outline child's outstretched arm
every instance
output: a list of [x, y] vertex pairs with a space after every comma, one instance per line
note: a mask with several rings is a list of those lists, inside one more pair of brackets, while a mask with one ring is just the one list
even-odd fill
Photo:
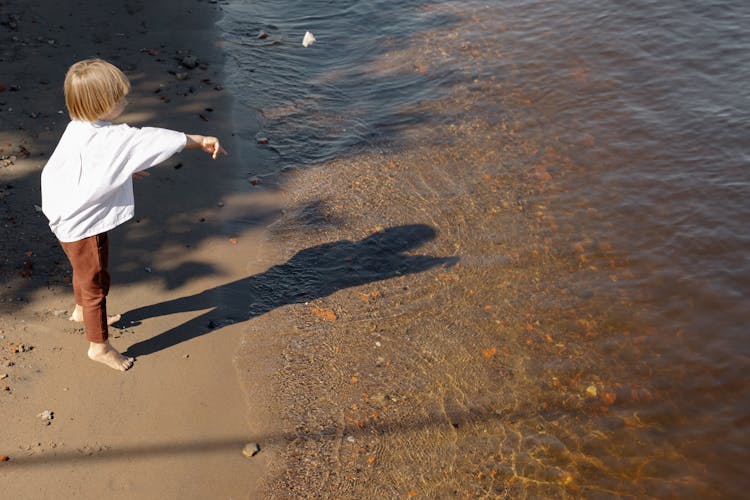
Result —
[[193, 149], [200, 148], [204, 151], [211, 154], [213, 159], [216, 159], [220, 153], [227, 154], [227, 153], [221, 145], [219, 141], [216, 137], [191, 134], [185, 134], [187, 138], [185, 149]]

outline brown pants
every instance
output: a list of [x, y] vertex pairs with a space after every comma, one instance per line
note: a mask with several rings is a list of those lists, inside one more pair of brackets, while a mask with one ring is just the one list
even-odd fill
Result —
[[106, 306], [106, 297], [108, 293], [110, 284], [110, 276], [108, 272], [108, 255], [109, 247], [108, 236], [106, 232], [101, 234], [82, 239], [78, 241], [66, 243], [60, 242], [73, 268], [73, 286], [76, 303], [82, 307], [86, 337], [90, 342], [103, 343], [108, 339], [108, 332]]

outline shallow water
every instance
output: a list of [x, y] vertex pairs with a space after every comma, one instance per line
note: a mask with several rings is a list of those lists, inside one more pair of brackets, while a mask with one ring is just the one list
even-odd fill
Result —
[[[241, 138], [253, 144], [258, 137], [241, 125], [243, 112], [261, 115], [261, 136], [270, 139], [262, 157], [246, 159], [254, 174], [271, 176], [287, 189], [289, 210], [270, 230], [288, 260], [306, 248], [338, 241], [357, 241], [381, 231], [417, 223], [434, 229], [436, 237], [422, 239], [409, 254], [459, 258], [459, 266], [394, 275], [373, 273], [366, 263], [326, 271], [365, 276], [337, 281], [322, 293], [320, 279], [310, 280], [305, 294], [340, 313], [335, 323], [311, 322], [303, 305], [289, 311], [298, 334], [274, 332], [285, 357], [280, 400], [300, 433], [319, 437], [290, 447], [290, 456], [314, 441], [322, 458], [314, 465], [297, 457], [297, 469], [309, 471], [311, 484], [344, 492], [363, 491], [440, 496], [457, 492], [508, 496], [623, 495], [740, 497], [748, 484], [742, 465], [748, 460], [748, 343], [744, 341], [750, 280], [746, 225], [750, 217], [748, 157], [750, 49], [750, 6], [736, 0], [688, 5], [676, 1], [522, 2], [321, 2], [229, 3], [223, 20]], [[363, 421], [347, 397], [357, 399], [366, 383], [367, 391], [400, 411], [361, 427], [379, 453], [345, 461], [347, 418]], [[374, 366], [371, 350], [376, 337], [389, 365]], [[320, 363], [342, 341], [350, 346], [348, 354]], [[297, 259], [302, 279], [319, 263]], [[310, 48], [300, 46], [306, 29], [319, 40]], [[347, 393], [354, 372], [360, 386]], [[370, 482], [344, 481], [359, 474]], [[336, 430], [329, 442], [326, 423]], [[310, 377], [327, 383], [310, 386]]]

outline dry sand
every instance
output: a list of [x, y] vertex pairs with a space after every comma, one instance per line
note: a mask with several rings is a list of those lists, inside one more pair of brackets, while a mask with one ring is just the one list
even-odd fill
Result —
[[[246, 441], [260, 440], [260, 414], [248, 411], [233, 361], [244, 327], [242, 323], [224, 325], [225, 318], [210, 314], [220, 304], [217, 286], [252, 275], [268, 266], [261, 230], [276, 215], [276, 196], [251, 185], [243, 178], [249, 167], [233, 156], [231, 100], [222, 86], [222, 56], [219, 35], [212, 25], [220, 13], [216, 3], [197, 0], [160, 2], [105, 0], [98, 2], [0, 2], [0, 59], [3, 69], [0, 84], [0, 212], [0, 378], [0, 455], [10, 458], [2, 464], [3, 498], [252, 498], [270, 452], [265, 450], [250, 461], [240, 453]], [[40, 205], [39, 175], [68, 121], [62, 93], [63, 76], [71, 62], [96, 55], [119, 65], [133, 81], [131, 105], [121, 119], [135, 126], [161, 126], [191, 133], [209, 133], [221, 137], [231, 155], [214, 162], [201, 152], [187, 151], [151, 171], [151, 177], [136, 184], [136, 219], [111, 232], [111, 271], [113, 283], [109, 298], [109, 313], [125, 312], [125, 327], [110, 330], [114, 346], [140, 354], [133, 369], [121, 374], [87, 360], [83, 328], [66, 320], [74, 305], [68, 263], [35, 205]], [[202, 293], [202, 302], [182, 301], [177, 309], [142, 310], [135, 325], [128, 311]], [[199, 66], [187, 69], [180, 62], [191, 54]], [[37, 416], [47, 409], [54, 414], [50, 421]]]

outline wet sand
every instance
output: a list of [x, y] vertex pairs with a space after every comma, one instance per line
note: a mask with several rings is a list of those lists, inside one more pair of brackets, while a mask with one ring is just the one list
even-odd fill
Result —
[[681, 376], [661, 360], [663, 346], [678, 341], [682, 332], [653, 327], [648, 298], [635, 285], [643, 271], [631, 265], [627, 243], [616, 239], [617, 228], [582, 197], [573, 204], [560, 202], [586, 176], [574, 156], [596, 145], [596, 139], [574, 128], [550, 134], [531, 94], [482, 69], [486, 61], [503, 61], [503, 48], [476, 28], [482, 19], [471, 19], [461, 28], [417, 34], [406, 49], [387, 54], [373, 64], [416, 71], [436, 71], [451, 60], [461, 60], [464, 73], [444, 99], [416, 104], [402, 112], [424, 119], [387, 144], [352, 153], [322, 166], [282, 175], [279, 184], [285, 196], [283, 216], [268, 229], [279, 266], [266, 271], [276, 277], [279, 306], [253, 319], [237, 362], [251, 401], [270, 393], [255, 378], [257, 366], [272, 379], [268, 410], [281, 432], [267, 443], [275, 455], [262, 485], [265, 495], [311, 498], [515, 498], [710, 497], [728, 495], [740, 484], [717, 481], [722, 468], [707, 469], [691, 444], [670, 435], [687, 421], [671, 384]]
[[[242, 324], [220, 327], [202, 318], [221, 302], [215, 294], [201, 311], [188, 307], [178, 311], [151, 310], [134, 322], [132, 311], [205, 291], [253, 273], [264, 265], [259, 230], [273, 217], [275, 197], [252, 191], [235, 156], [213, 162], [200, 152], [186, 151], [151, 171], [152, 176], [136, 184], [136, 219], [111, 232], [110, 269], [113, 283], [108, 302], [110, 312], [124, 312], [124, 320], [109, 332], [116, 348], [138, 354], [134, 368], [122, 374], [88, 361], [82, 327], [66, 320], [74, 305], [68, 263], [36, 205], [40, 205], [39, 174], [67, 123], [61, 86], [68, 66], [81, 58], [100, 56], [120, 66], [132, 80], [131, 104], [121, 119], [135, 126], [161, 126], [187, 132], [218, 135], [232, 153], [231, 99], [223, 89], [221, 41], [213, 23], [221, 13], [215, 2], [191, 1], [154, 2], [108, 1], [84, 4], [4, 2], [0, 7], [3, 76], [0, 82], [0, 152], [5, 160], [0, 166], [0, 245], [2, 252], [0, 303], [0, 415], [3, 423], [0, 438], [3, 495], [20, 498], [252, 498], [268, 452], [248, 461], [241, 452], [255, 421], [248, 413], [232, 360], [242, 335]], [[52, 420], [37, 416], [50, 409]]]
[[[634, 494], [645, 491], [635, 478], [652, 457], [638, 457], [638, 450], [626, 443], [652, 427], [634, 418], [628, 403], [653, 397], [647, 388], [625, 386], [626, 372], [606, 365], [607, 355], [596, 340], [610, 336], [633, 370], [647, 369], [647, 358], [626, 335], [612, 318], [629, 310], [627, 297], [612, 297], [584, 285], [625, 272], [615, 253], [603, 242], [571, 242], [559, 235], [545, 207], [556, 182], [534, 169], [532, 143], [508, 133], [500, 150], [494, 136], [474, 133], [489, 128], [479, 120], [466, 119], [460, 125], [424, 126], [411, 146], [397, 152], [362, 154], [287, 176], [283, 184], [286, 197], [284, 216], [270, 227], [270, 238], [282, 252], [281, 259], [296, 267], [298, 300], [254, 319], [238, 366], [265, 366], [273, 381], [270, 407], [282, 434], [272, 444], [277, 457], [263, 485], [267, 495], [282, 491], [304, 498], [343, 498], [560, 497], [611, 493]], [[243, 382], [252, 397], [268, 394], [249, 370]], [[465, 162], [472, 165], [472, 175], [450, 175]], [[266, 352], [279, 353], [275, 359], [264, 358]], [[501, 129], [512, 129], [511, 116]], [[630, 446], [613, 454], [611, 447]]]

